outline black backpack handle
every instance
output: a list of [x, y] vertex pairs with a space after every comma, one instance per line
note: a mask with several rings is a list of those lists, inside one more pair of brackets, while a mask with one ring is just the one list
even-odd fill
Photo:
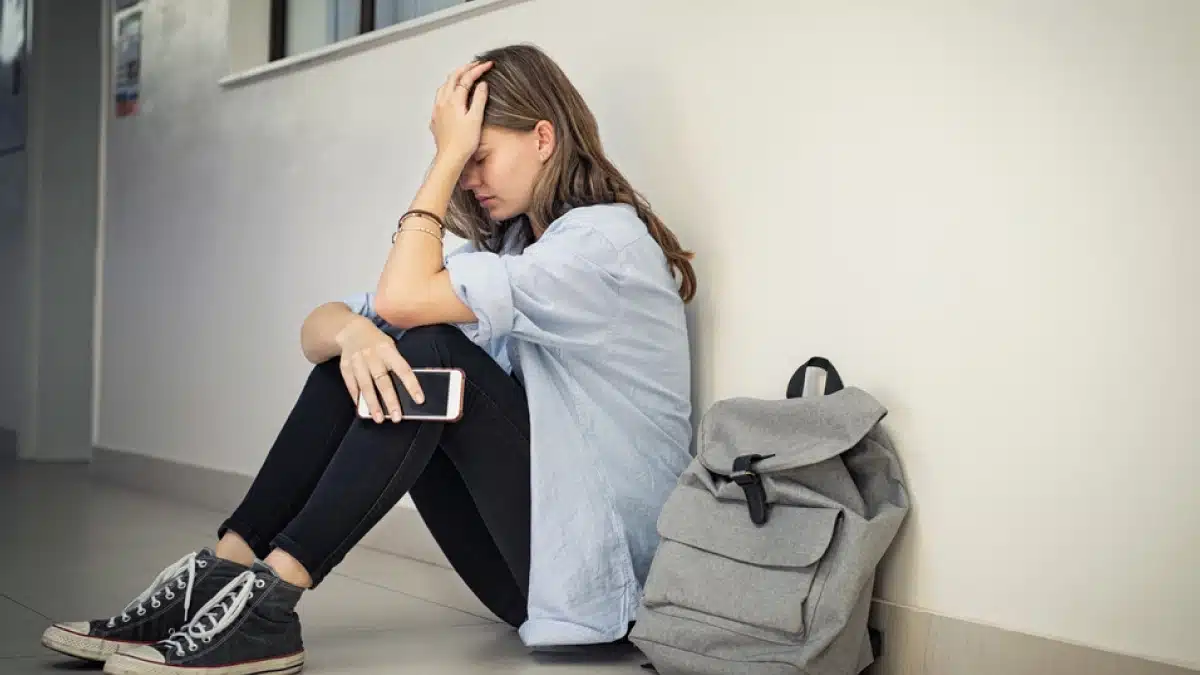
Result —
[[844, 385], [839, 373], [828, 359], [819, 356], [811, 358], [798, 369], [790, 380], [787, 389], [787, 398], [799, 398], [803, 396], [808, 368], [814, 367], [820, 368], [826, 372], [826, 378], [824, 394], [832, 394], [843, 389]]

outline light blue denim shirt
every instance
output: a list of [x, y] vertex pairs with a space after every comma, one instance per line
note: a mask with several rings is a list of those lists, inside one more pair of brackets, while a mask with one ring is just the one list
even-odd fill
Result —
[[[575, 208], [553, 223], [538, 241], [521, 250], [510, 239], [499, 255], [467, 246], [447, 256], [446, 264], [454, 290], [479, 320], [459, 328], [525, 385], [531, 417], [531, 564], [527, 621], [519, 630], [524, 644], [533, 647], [603, 643], [622, 638], [635, 616], [648, 569], [658, 543], [656, 522], [666, 498], [690, 460], [690, 358], [684, 308], [664, 255], [632, 208], [623, 204]], [[361, 294], [346, 303], [396, 335], [375, 313], [371, 294]]]

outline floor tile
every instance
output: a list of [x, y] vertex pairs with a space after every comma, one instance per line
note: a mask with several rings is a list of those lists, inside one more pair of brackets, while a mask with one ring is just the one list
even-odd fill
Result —
[[[44, 617], [3, 596], [0, 596], [0, 658], [39, 655], [43, 650], [40, 644], [40, 637], [48, 622]], [[7, 673], [3, 666], [0, 660], [0, 673]]]
[[195, 539], [187, 536], [158, 533], [151, 537], [135, 538], [107, 546], [98, 541], [86, 541], [75, 550], [45, 555], [28, 549], [6, 556], [0, 576], [0, 592], [48, 617], [64, 621], [74, 621], [111, 616], [118, 613], [167, 566], [195, 548]]
[[0, 658], [0, 672], [4, 675], [42, 675], [53, 674], [62, 675], [68, 673], [93, 673], [99, 675], [102, 671], [102, 664], [96, 664], [72, 659], [44, 650], [46, 654], [34, 657]]
[[394, 556], [369, 549], [360, 548], [351, 552], [335, 570], [337, 574], [375, 584], [498, 622], [498, 618], [483, 605], [455, 572], [436, 565]]
[[405, 632], [381, 632], [339, 636], [335, 639], [307, 639], [308, 660], [305, 673], [312, 674], [379, 675], [397, 675], [401, 673], [419, 673], [423, 675], [571, 675], [643, 674], [650, 672], [639, 668], [646, 661], [633, 647], [598, 647], [570, 656], [535, 655], [523, 646], [512, 628], [498, 624]]
[[428, 602], [388, 589], [340, 576], [329, 576], [321, 586], [303, 597], [298, 609], [306, 639], [343, 635], [348, 633], [392, 631], [486, 624], [492, 623], [486, 619], [453, 609]]

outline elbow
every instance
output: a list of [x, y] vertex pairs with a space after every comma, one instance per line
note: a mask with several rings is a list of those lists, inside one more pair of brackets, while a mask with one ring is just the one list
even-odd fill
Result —
[[418, 306], [408, 294], [381, 289], [375, 295], [375, 310], [377, 315], [391, 326], [407, 330], [421, 325], [419, 318], [420, 311]]

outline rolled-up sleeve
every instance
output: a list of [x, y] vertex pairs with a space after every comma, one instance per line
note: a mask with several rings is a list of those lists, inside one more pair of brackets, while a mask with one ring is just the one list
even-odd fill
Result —
[[478, 321], [461, 327], [474, 339], [489, 341], [509, 335], [538, 344], [563, 348], [594, 345], [603, 341], [619, 308], [621, 271], [619, 254], [608, 239], [589, 225], [576, 225], [551, 230], [517, 256], [476, 251], [450, 257], [446, 263], [452, 286], [461, 301], [473, 311]]
[[375, 294], [371, 292], [362, 292], [344, 298], [340, 301], [349, 307], [351, 311], [367, 318], [385, 333], [395, 339], [399, 339], [404, 333], [404, 329], [391, 325], [378, 315], [375, 309]]
[[361, 292], [356, 294], [345, 297], [341, 301], [349, 307], [351, 311], [362, 316], [369, 318], [378, 323], [378, 316], [375, 312], [374, 307], [374, 294], [370, 292]]

